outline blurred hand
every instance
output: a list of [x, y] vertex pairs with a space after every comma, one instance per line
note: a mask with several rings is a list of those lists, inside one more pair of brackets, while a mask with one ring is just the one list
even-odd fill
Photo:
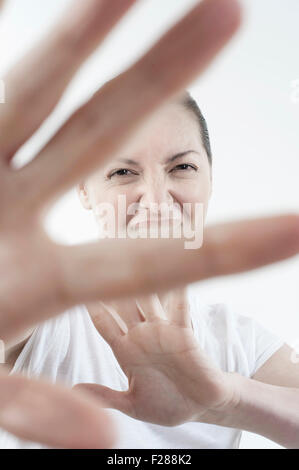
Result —
[[[6, 103], [0, 106], [0, 324], [1, 338], [6, 341], [28, 327], [83, 301], [128, 295], [153, 288], [152, 281], [147, 282], [146, 260], [152, 247], [151, 256], [159, 257], [169, 244], [165, 259], [173, 258], [174, 251], [181, 247], [180, 258], [185, 256], [182, 241], [156, 240], [108, 240], [76, 246], [66, 246], [54, 243], [44, 231], [43, 220], [53, 203], [80, 180], [94, 171], [102, 163], [122, 148], [160, 107], [180, 93], [188, 83], [203, 71], [237, 29], [240, 21], [240, 11], [236, 0], [206, 0], [195, 6], [191, 12], [169, 30], [149, 51], [127, 70], [107, 83], [85, 104], [75, 111], [59, 130], [29, 163], [18, 169], [11, 165], [14, 154], [33, 134], [53, 110], [71, 79], [82, 63], [103, 40], [113, 27], [136, 1], [85, 0], [85, 2], [75, 1], [72, 8], [50, 34], [10, 71], [4, 79], [6, 86]], [[150, 278], [161, 276], [154, 266]], [[174, 282], [167, 275], [165, 284]], [[190, 256], [184, 261], [186, 267]]]
[[[32, 325], [58, 314], [78, 303], [147, 293], [200, 279], [247, 270], [291, 256], [298, 252], [298, 216], [294, 215], [225, 224], [207, 229], [204, 247], [199, 250], [184, 250], [183, 240], [109, 240], [75, 246], [64, 246], [51, 241], [43, 228], [43, 219], [53, 203], [81, 179], [95, 171], [98, 166], [124, 147], [160, 107], [176, 96], [194, 79], [201, 74], [238, 28], [240, 21], [240, 10], [236, 0], [204, 0], [164, 35], [148, 52], [129, 68], [106, 84], [85, 104], [78, 109], [28, 164], [16, 171], [11, 164], [13, 157], [18, 150], [34, 133], [54, 109], [71, 79], [82, 63], [104, 39], [118, 21], [135, 2], [131, 0], [112, 2], [108, 0], [75, 1], [72, 8], [50, 34], [9, 72], [5, 79], [7, 103], [0, 107], [0, 337], [7, 342]], [[67, 413], [63, 414], [66, 420], [61, 419], [62, 406], [58, 389], [49, 386], [49, 404], [39, 408], [39, 415], [25, 425], [17, 422], [9, 423], [6, 400], [1, 400], [0, 426], [29, 439], [63, 446], [69, 429]], [[41, 398], [46, 394], [40, 383], [17, 377], [7, 377], [3, 370], [0, 383], [0, 395], [12, 397], [10, 403], [29, 415], [33, 412], [24, 397], [29, 389]], [[96, 416], [106, 429], [105, 415], [94, 402], [86, 403], [77, 393], [63, 390], [75, 420], [86, 409], [92, 427]], [[94, 446], [93, 433], [86, 434], [87, 425], [68, 445], [77, 447], [80, 434], [85, 446]], [[44, 426], [50, 409], [53, 423], [57, 420], [60, 433]], [[96, 434], [98, 447], [105, 444], [104, 432]]]
[[[140, 275], [146, 252], [143, 244], [136, 250], [129, 240], [120, 268], [118, 254], [124, 253], [122, 244], [116, 243], [112, 250], [104, 244], [65, 247], [52, 242], [44, 230], [43, 220], [51, 205], [82, 177], [86, 176], [117, 151], [121, 149], [155, 111], [179, 92], [207, 66], [237, 29], [240, 19], [239, 9], [236, 0], [206, 0], [172, 28], [135, 64], [101, 88], [92, 98], [72, 115], [29, 164], [19, 169], [13, 168], [12, 159], [20, 147], [31, 137], [53, 110], [73, 76], [84, 61], [104, 39], [135, 1], [87, 0], [83, 2], [77, 0], [53, 30], [4, 77], [6, 89], [6, 103], [0, 107], [0, 337], [6, 344], [37, 323], [61, 312], [80, 301], [101, 297], [105, 291], [109, 297], [122, 295], [128, 291], [142, 292], [144, 275], [136, 283], [136, 276]], [[16, 375], [8, 376], [4, 367], [0, 372], [0, 426], [23, 438], [58, 447], [105, 447], [112, 444], [115, 433], [113, 426], [97, 401], [87, 400], [83, 393], [72, 391]], [[200, 44], [194, 51], [194, 44]]]

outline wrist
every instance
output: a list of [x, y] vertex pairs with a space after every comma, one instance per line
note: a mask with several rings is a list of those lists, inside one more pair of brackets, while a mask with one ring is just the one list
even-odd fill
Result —
[[273, 385], [259, 381], [253, 379], [236, 373], [226, 373], [225, 378], [226, 384], [231, 384], [231, 400], [227, 395], [227, 400], [220, 404], [220, 406], [211, 408], [202, 413], [199, 412], [195, 421], [218, 425], [226, 427], [230, 427], [251, 432], [262, 435], [287, 448], [298, 448], [299, 444], [299, 389]]
[[208, 424], [212, 424], [226, 426], [230, 426], [232, 421], [234, 420], [234, 416], [238, 413], [238, 409], [241, 407], [242, 395], [242, 390], [246, 383], [246, 378], [235, 372], [223, 372], [221, 383], [219, 389], [219, 398], [218, 403], [206, 410], [199, 410], [197, 415], [194, 421], [203, 422]]

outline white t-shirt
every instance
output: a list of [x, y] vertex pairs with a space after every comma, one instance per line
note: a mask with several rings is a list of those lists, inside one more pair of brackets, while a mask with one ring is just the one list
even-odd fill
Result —
[[[24, 347], [10, 374], [21, 372], [33, 377], [44, 377], [54, 383], [58, 381], [70, 386], [82, 382], [92, 382], [104, 385], [117, 390], [127, 390], [128, 382], [110, 347], [97, 331], [84, 304], [78, 305], [55, 318], [49, 320], [38, 326]], [[251, 377], [264, 362], [283, 345], [284, 341], [255, 320], [247, 316], [238, 314], [225, 304], [202, 304], [197, 293], [188, 288], [188, 296], [190, 304], [190, 311], [195, 335], [201, 346], [218, 367], [227, 372], [236, 372], [244, 376]], [[238, 448], [241, 436], [241, 430], [214, 425], [192, 422], [173, 427], [162, 426], [136, 420], [116, 410], [107, 410], [117, 423], [119, 436], [114, 448], [118, 449], [125, 448], [203, 448], [207, 449], [224, 448]], [[48, 448], [45, 446], [19, 439], [4, 430], [0, 430], [0, 448]]]

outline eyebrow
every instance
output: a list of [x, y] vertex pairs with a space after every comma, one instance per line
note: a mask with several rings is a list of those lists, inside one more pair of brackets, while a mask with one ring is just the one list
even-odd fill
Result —
[[[165, 163], [169, 163], [174, 161], [177, 159], [181, 158], [187, 154], [192, 153], [196, 153], [200, 156], [199, 152], [192, 150], [186, 150], [188, 151], [181, 152], [169, 157], [165, 160]], [[135, 165], [139, 167], [140, 167], [139, 163], [131, 159], [121, 158], [120, 157], [119, 161], [129, 164]]]

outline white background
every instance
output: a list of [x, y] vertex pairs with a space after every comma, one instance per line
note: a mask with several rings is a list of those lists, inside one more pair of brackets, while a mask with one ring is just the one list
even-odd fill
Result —
[[[208, 222], [258, 215], [265, 215], [299, 210], [299, 169], [298, 146], [299, 104], [292, 100], [292, 82], [299, 78], [298, 46], [299, 42], [299, 0], [243, 0], [245, 19], [242, 29], [205, 75], [191, 84], [189, 88], [203, 110], [209, 126], [214, 157], [214, 186]], [[81, 70], [69, 88], [61, 104], [39, 133], [19, 152], [16, 161], [22, 164], [28, 160], [70, 110], [108, 79], [136, 60], [153, 41], [196, 2], [192, 0], [141, 0], [125, 17]], [[227, 302], [240, 313], [253, 316], [292, 345], [299, 347], [299, 318], [298, 273], [299, 261], [297, 257], [290, 260], [246, 274], [201, 283], [198, 287], [205, 302]], [[4, 76], [5, 70], [46, 31], [70, 1], [66, 0], [9, 0], [6, 5], [0, 28], [0, 78]], [[79, 242], [94, 238], [96, 233], [92, 215], [80, 208], [75, 191], [71, 190], [51, 211], [47, 220], [47, 227], [52, 237], [67, 243]], [[244, 448], [280, 448], [276, 444], [260, 436], [245, 432], [240, 446]]]

